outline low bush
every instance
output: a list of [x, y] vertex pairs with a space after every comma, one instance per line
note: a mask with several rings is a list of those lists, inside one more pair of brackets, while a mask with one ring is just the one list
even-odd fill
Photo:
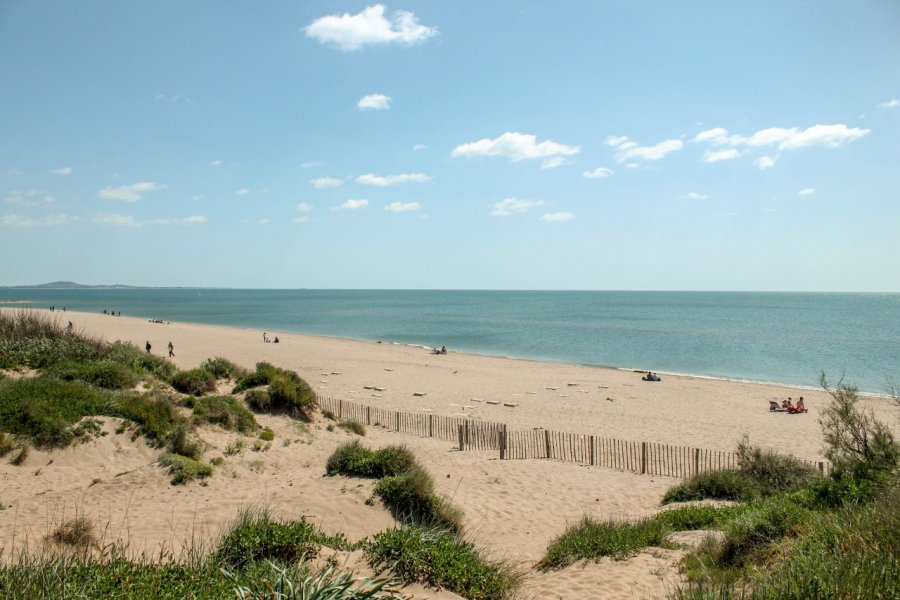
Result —
[[327, 536], [303, 518], [299, 521], [289, 522], [280, 522], [273, 519], [267, 510], [244, 510], [220, 541], [214, 555], [216, 561], [229, 569], [242, 568], [253, 562], [264, 560], [273, 560], [287, 564], [315, 557], [321, 544], [338, 549], [347, 549], [352, 547], [343, 536]]
[[193, 417], [196, 422], [204, 422], [218, 425], [227, 430], [235, 430], [241, 433], [248, 434], [256, 431], [259, 427], [252, 413], [248, 410], [236, 399], [230, 396], [212, 396], [198, 399], [193, 408]]
[[113, 415], [129, 419], [137, 424], [139, 432], [145, 436], [153, 443], [158, 446], [165, 444], [169, 439], [179, 419], [175, 407], [171, 401], [164, 397], [153, 393], [149, 394], [128, 393], [117, 395], [114, 400], [112, 411]]
[[357, 421], [353, 420], [347, 420], [339, 422], [338, 426], [348, 431], [360, 436], [366, 436], [366, 431], [365, 426], [361, 423]]
[[766, 450], [750, 445], [749, 440], [745, 437], [738, 446], [739, 472], [753, 483], [754, 492], [757, 497], [765, 497], [776, 493], [797, 490], [820, 478], [820, 474], [813, 466], [806, 464], [791, 456], [779, 454], [770, 450]]
[[437, 527], [458, 533], [462, 527], [462, 516], [460, 511], [434, 494], [434, 482], [428, 473], [416, 466], [405, 471], [399, 475], [382, 477], [376, 485], [373, 494], [381, 499], [397, 520], [403, 523]]
[[274, 440], [274, 432], [270, 429], [267, 428], [260, 432], [259, 437], [262, 440], [270, 442]]
[[218, 379], [232, 379], [237, 380], [249, 374], [247, 370], [226, 359], [218, 357], [208, 359], [201, 364], [200, 368], [206, 370], [214, 375]]
[[165, 382], [171, 382], [174, 376], [178, 373], [178, 369], [173, 363], [162, 357], [148, 353], [129, 343], [117, 341], [109, 346], [105, 355], [106, 359], [123, 365], [135, 371], [152, 375]]
[[134, 387], [138, 381], [138, 377], [130, 368], [115, 362], [107, 360], [82, 362], [64, 361], [42, 372], [44, 377], [66, 381], [82, 381], [106, 389], [125, 389]]
[[200, 457], [203, 451], [202, 444], [196, 440], [192, 440], [188, 432], [187, 426], [184, 422], [180, 422], [176, 426], [173, 432], [169, 443], [169, 447], [172, 453], [181, 456], [196, 460]]
[[725, 524], [725, 537], [718, 546], [716, 560], [719, 565], [727, 567], [742, 565], [750, 555], [771, 543], [795, 531], [800, 525], [810, 521], [812, 514], [810, 510], [803, 507], [784, 496], [778, 496], [757, 502], [749, 506], [733, 519]]
[[569, 527], [564, 534], [556, 539], [548, 546], [547, 553], [538, 566], [542, 570], [563, 568], [578, 561], [595, 561], [607, 556], [617, 559], [624, 559], [634, 555], [647, 546], [669, 547], [666, 537], [669, 531], [664, 522], [653, 518], [647, 519], [634, 523], [599, 522], [585, 516], [579, 524]]
[[0, 315], [0, 368], [17, 368], [21, 367], [44, 368], [66, 361], [88, 361], [101, 359], [107, 352], [107, 345], [101, 340], [78, 333], [66, 331], [59, 319], [31, 310], [22, 310], [9, 313], [5, 312]]
[[50, 538], [56, 543], [76, 547], [88, 547], [96, 545], [96, 541], [93, 522], [84, 517], [78, 517], [65, 522], [51, 534]]
[[202, 479], [212, 475], [212, 468], [208, 465], [188, 457], [170, 453], [166, 453], [158, 460], [159, 464], [169, 469], [169, 473], [172, 477], [171, 483], [174, 485], [181, 485], [195, 479]]
[[9, 462], [14, 466], [19, 466], [23, 464], [27, 458], [30, 452], [31, 446], [27, 443], [23, 443], [20, 447], [18, 453], [17, 452]]
[[667, 490], [662, 500], [662, 504], [707, 499], [730, 500], [749, 500], [753, 495], [753, 485], [751, 481], [737, 470], [730, 469], [715, 471], [705, 471], [692, 476], [681, 483]]
[[14, 442], [11, 436], [7, 435], [6, 433], [0, 432], [0, 458], [1, 458], [13, 450], [15, 446]]
[[269, 386], [266, 396], [258, 393], [248, 394], [246, 399], [249, 405], [255, 410], [263, 412], [285, 412], [308, 421], [311, 417], [311, 413], [315, 405], [315, 394], [307, 383], [294, 372], [279, 368], [264, 362], [256, 364], [256, 370], [247, 374], [239, 379], [233, 391], [235, 393], [265, 385]]
[[705, 529], [714, 529], [722, 527], [727, 521], [733, 518], [741, 511], [742, 507], [683, 506], [677, 508], [660, 512], [652, 518], [672, 531], [689, 531]]
[[358, 439], [338, 447], [329, 458], [326, 465], [326, 470], [328, 475], [340, 474], [344, 475], [377, 478], [398, 475], [417, 466], [414, 456], [410, 450], [404, 446], [389, 446], [376, 450], [371, 450], [359, 444]]
[[456, 536], [440, 530], [414, 527], [390, 530], [376, 534], [372, 542], [366, 545], [365, 551], [374, 568], [389, 568], [403, 581], [409, 583], [420, 583], [439, 588], [446, 588], [471, 600], [503, 600], [511, 597], [520, 583], [520, 576], [506, 564], [485, 560], [472, 544], [461, 540]]
[[195, 396], [199, 396], [216, 391], [216, 379], [214, 375], [205, 369], [198, 368], [185, 371], [179, 371], [171, 380], [171, 385], [179, 392]]

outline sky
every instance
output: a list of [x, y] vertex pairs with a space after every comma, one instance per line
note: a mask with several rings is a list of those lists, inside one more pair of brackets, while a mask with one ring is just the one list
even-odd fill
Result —
[[291, 2], [0, 0], [0, 285], [29, 285], [63, 279], [88, 284], [262, 288], [848, 291], [900, 293], [900, 5], [895, 1], [615, 1]]

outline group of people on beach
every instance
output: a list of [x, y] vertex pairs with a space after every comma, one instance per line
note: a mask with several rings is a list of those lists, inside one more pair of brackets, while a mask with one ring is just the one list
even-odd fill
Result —
[[121, 316], [121, 312], [119, 311], [109, 311], [105, 309], [101, 311], [101, 314], [105, 315], [116, 316]]
[[789, 397], [781, 402], [780, 408], [776, 401], [770, 399], [770, 411], [775, 412], [784, 412], [788, 414], [798, 414], [807, 412], [805, 405], [804, 397], [800, 397], [795, 406], [793, 403], [793, 399]]
[[280, 339], [276, 336], [273, 338], [269, 338], [267, 332], [263, 332], [263, 339], [264, 343], [280, 343]]
[[[173, 343], [169, 340], [167, 348], [169, 357], [174, 357], [174, 347]], [[148, 339], [145, 344], [145, 349], [148, 354], [151, 352], [152, 346]]]
[[163, 324], [164, 322], [163, 320], [159, 319], [148, 319], [148, 322], [160, 324]]
[[645, 381], [659, 382], [661, 380], [660, 376], [656, 374], [651, 371], [648, 371], [646, 375], [642, 377], [642, 380]]
[[442, 355], [446, 355], [447, 351], [446, 346], [442, 346], [439, 350], [437, 347], [432, 348], [432, 354]]
[[[48, 308], [51, 312], [55, 312], [57, 308], [56, 306], [52, 305]], [[64, 307], [63, 306], [61, 310], [64, 312], [66, 311], [66, 308]]]

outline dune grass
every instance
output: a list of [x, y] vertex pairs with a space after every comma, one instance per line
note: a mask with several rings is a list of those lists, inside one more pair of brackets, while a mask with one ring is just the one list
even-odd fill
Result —
[[244, 434], [254, 433], [259, 427], [252, 413], [244, 407], [240, 401], [230, 396], [210, 396], [198, 399], [193, 408], [193, 418], [195, 422], [216, 424], [227, 430], [235, 430]]
[[248, 375], [247, 369], [239, 366], [233, 362], [221, 357], [215, 357], [206, 360], [199, 366], [212, 374], [218, 379], [232, 379], [237, 380]]
[[[252, 409], [261, 412], [287, 413], [307, 421], [311, 420], [312, 412], [316, 404], [315, 395], [311, 387], [295, 372], [279, 368], [265, 362], [259, 362], [255, 370], [238, 379], [232, 393], [237, 393], [248, 390], [254, 391], [246, 395], [246, 400]], [[253, 389], [268, 385], [266, 392]]]
[[378, 478], [389, 476], [396, 476], [417, 466], [415, 458], [411, 451], [406, 447], [401, 445], [393, 445], [374, 450], [369, 449], [361, 445], [358, 440], [354, 440], [338, 447], [327, 460], [326, 471], [329, 476], [338, 474], [350, 476]]
[[511, 597], [520, 583], [521, 576], [505, 563], [485, 560], [474, 546], [452, 533], [438, 529], [414, 526], [386, 531], [375, 535], [373, 540], [364, 549], [374, 568], [390, 568], [403, 582], [421, 582], [430, 586], [446, 588], [471, 600], [501, 600]]
[[212, 468], [211, 466], [188, 457], [172, 453], [166, 453], [158, 461], [161, 466], [168, 467], [169, 473], [172, 477], [171, 483], [174, 485], [182, 485], [196, 479], [203, 479], [212, 475]]
[[216, 391], [216, 377], [204, 368], [197, 368], [184, 371], [180, 371], [173, 376], [171, 380], [171, 384], [173, 388], [182, 393], [197, 396], [204, 396], [202, 395]]

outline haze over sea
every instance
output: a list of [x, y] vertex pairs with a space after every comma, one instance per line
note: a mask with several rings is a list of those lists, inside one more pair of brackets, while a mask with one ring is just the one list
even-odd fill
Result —
[[429, 346], [445, 345], [451, 350], [512, 357], [812, 386], [823, 369], [832, 381], [841, 377], [867, 392], [885, 393], [889, 376], [900, 380], [900, 294], [711, 292], [359, 290], [268, 290], [143, 288], [139, 289], [7, 289], [0, 291], [0, 299], [32, 300], [30, 306], [43, 309], [51, 305], [79, 311], [121, 311], [123, 315], [267, 330], [271, 333], [292, 332]]

